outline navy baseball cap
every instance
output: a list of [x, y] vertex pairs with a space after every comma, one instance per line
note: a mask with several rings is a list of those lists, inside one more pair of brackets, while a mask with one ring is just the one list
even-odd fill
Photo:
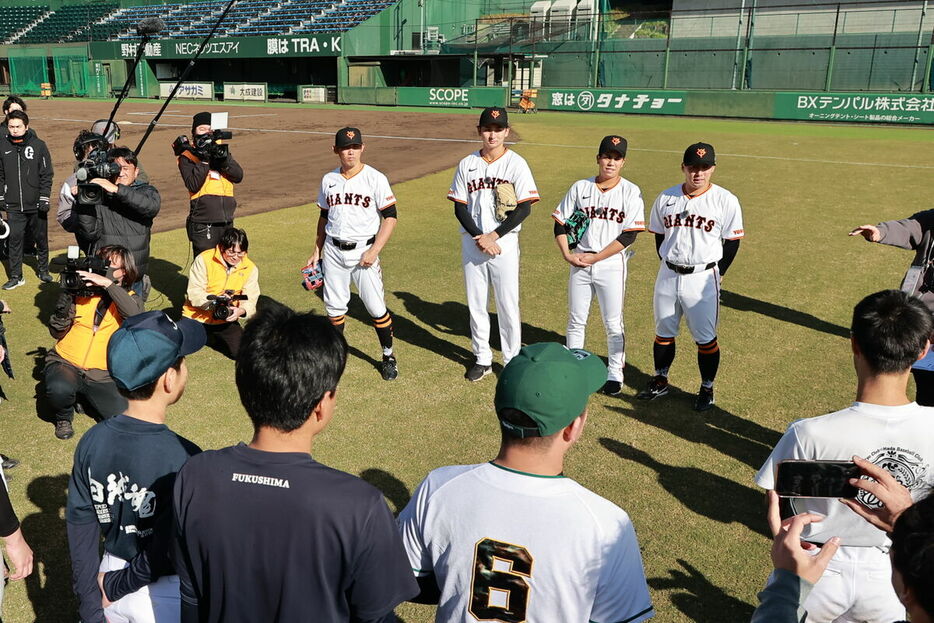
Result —
[[585, 410], [590, 395], [602, 387], [607, 379], [607, 367], [599, 357], [585, 350], [569, 349], [558, 343], [538, 343], [525, 346], [504, 368], [498, 379], [494, 402], [497, 413], [509, 408], [523, 412], [537, 424], [534, 428], [518, 426], [500, 418], [500, 425], [508, 435], [521, 438], [549, 436], [558, 432], [570, 424]]
[[505, 108], [499, 107], [487, 107], [482, 111], [478, 125], [481, 127], [489, 125], [498, 125], [501, 127], [505, 128], [509, 127], [507, 112]]
[[706, 166], [708, 167], [716, 165], [716, 161], [714, 149], [712, 145], [703, 142], [699, 142], [689, 146], [685, 151], [683, 159], [683, 164], [687, 166]]
[[180, 358], [196, 352], [205, 345], [207, 338], [205, 330], [201, 323], [189, 318], [174, 321], [161, 311], [150, 311], [127, 318], [119, 329], [110, 338], [107, 355], [108, 370], [118, 387], [131, 391], [152, 383], [158, 379]]
[[354, 145], [363, 145], [363, 138], [362, 134], [358, 128], [350, 127], [344, 127], [337, 132], [335, 136], [335, 146], [339, 148]]
[[624, 159], [626, 155], [628, 144], [625, 138], [617, 135], [610, 135], [603, 138], [600, 144], [598, 154], [609, 154], [612, 152], [618, 152]]

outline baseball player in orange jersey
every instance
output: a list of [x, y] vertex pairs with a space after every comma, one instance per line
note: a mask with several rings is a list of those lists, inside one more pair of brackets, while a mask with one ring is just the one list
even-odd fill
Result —
[[[530, 214], [531, 205], [540, 199], [529, 166], [523, 158], [504, 145], [510, 131], [505, 108], [491, 107], [482, 111], [477, 130], [482, 143], [481, 149], [463, 158], [456, 169], [448, 197], [454, 204], [455, 215], [461, 226], [461, 250], [470, 318], [471, 342], [475, 362], [464, 375], [470, 381], [478, 381], [491, 372], [492, 352], [489, 343], [490, 322], [488, 310], [489, 290], [493, 286], [499, 326], [504, 365], [517, 354], [521, 345], [521, 323], [519, 311], [519, 249], [518, 234], [523, 220]], [[517, 205], [502, 221], [497, 219], [494, 199], [496, 186], [510, 182], [514, 187]]]
[[553, 213], [555, 240], [564, 258], [570, 265], [568, 292], [569, 315], [567, 329], [567, 348], [583, 349], [587, 322], [593, 295], [597, 296], [608, 341], [608, 378], [602, 391], [610, 396], [621, 393], [625, 360], [625, 338], [623, 324], [623, 309], [626, 275], [626, 250], [635, 240], [637, 233], [644, 230], [644, 205], [639, 187], [619, 175], [626, 161], [627, 141], [622, 136], [610, 135], [602, 139], [597, 154], [598, 175], [575, 182]]
[[345, 126], [336, 133], [334, 149], [341, 165], [323, 176], [317, 202], [320, 212], [315, 249], [308, 261], [309, 266], [321, 262], [324, 275], [323, 296], [327, 313], [332, 324], [342, 332], [349, 301], [351, 283], [356, 285], [361, 299], [372, 319], [382, 350], [382, 360], [379, 367], [383, 380], [394, 380], [398, 375], [397, 362], [393, 352], [392, 318], [385, 304], [381, 267], [378, 255], [391, 236], [397, 221], [395, 198], [385, 175], [361, 161], [365, 147], [360, 129]]
[[686, 148], [681, 167], [685, 181], [664, 191], [655, 199], [651, 211], [649, 229], [656, 236], [656, 245], [661, 261], [654, 291], [654, 311], [656, 326], [656, 336], [653, 350], [655, 374], [638, 398], [652, 400], [668, 393], [668, 373], [675, 356], [675, 338], [679, 330], [680, 320], [684, 316], [698, 348], [698, 363], [702, 382], [694, 406], [697, 411], [709, 410], [714, 402], [713, 386], [720, 359], [717, 337], [720, 280], [734, 259], [744, 232], [740, 204], [733, 194], [710, 181], [716, 167], [714, 147], [705, 143], [697, 143]]

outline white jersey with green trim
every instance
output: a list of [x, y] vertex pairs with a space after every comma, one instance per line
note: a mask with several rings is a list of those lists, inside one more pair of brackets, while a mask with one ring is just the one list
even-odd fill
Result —
[[530, 623], [636, 623], [654, 616], [636, 535], [626, 512], [565, 476], [545, 477], [519, 472], [490, 463], [475, 465], [443, 467], [432, 471], [420, 485], [398, 519], [403, 541], [416, 576], [434, 575], [442, 593], [435, 621], [449, 623], [494, 620], [506, 623], [526, 621]]
[[694, 196], [685, 195], [681, 184], [667, 189], [658, 195], [652, 206], [649, 223], [649, 232], [665, 235], [659, 251], [662, 260], [681, 266], [694, 266], [717, 262], [723, 257], [723, 241], [741, 239], [744, 235], [742, 213], [738, 199], [729, 191], [715, 184], [710, 184], [706, 190]]
[[[479, 151], [474, 152], [462, 159], [456, 169], [447, 198], [454, 202], [466, 204], [472, 220], [483, 233], [490, 233], [502, 224], [495, 218], [495, 186], [504, 183], [510, 183], [514, 186], [518, 204], [528, 200], [534, 203], [540, 199], [530, 168], [524, 158], [509, 148], [499, 157], [490, 161], [483, 157]], [[520, 223], [512, 231], [517, 232], [522, 228]]]
[[596, 253], [601, 251], [624, 232], [629, 231], [641, 232], [645, 230], [644, 213], [644, 204], [640, 188], [621, 176], [612, 188], [602, 191], [597, 184], [595, 176], [575, 182], [552, 214], [552, 218], [563, 225], [578, 208], [591, 219], [577, 246], [580, 251]]
[[360, 171], [347, 178], [338, 167], [324, 175], [320, 185], [317, 203], [320, 209], [329, 211], [325, 232], [328, 236], [345, 241], [364, 242], [377, 234], [382, 220], [378, 212], [396, 204], [396, 200], [386, 176], [371, 166], [364, 164]]

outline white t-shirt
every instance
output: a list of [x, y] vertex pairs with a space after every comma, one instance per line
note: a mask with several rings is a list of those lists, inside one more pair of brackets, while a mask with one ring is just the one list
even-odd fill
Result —
[[562, 225], [578, 209], [582, 210], [591, 220], [577, 247], [580, 251], [597, 253], [602, 250], [622, 233], [628, 231], [644, 231], [644, 205], [640, 189], [634, 184], [623, 178], [619, 178], [618, 183], [613, 187], [603, 192], [597, 185], [595, 176], [575, 182], [551, 216]]
[[654, 615], [637, 540], [627, 513], [567, 477], [539, 477], [488, 464], [443, 467], [429, 473], [398, 518], [404, 545], [416, 576], [434, 574], [442, 593], [435, 621], [473, 623], [479, 620], [524, 621], [531, 623], [596, 623], [639, 622]]
[[[889, 471], [919, 499], [934, 481], [934, 408], [921, 406], [913, 402], [903, 406], [891, 407], [857, 402], [846, 409], [818, 417], [799, 420], [791, 424], [757, 474], [755, 483], [765, 489], [774, 489], [778, 461], [786, 459], [827, 460], [851, 460], [853, 455], [861, 456]], [[890, 543], [884, 532], [874, 527], [835, 499], [819, 498], [791, 498], [795, 513], [812, 512], [826, 516], [823, 521], [806, 525], [802, 538], [822, 544], [834, 536], [839, 536], [844, 546], [888, 547]], [[858, 499], [869, 506], [879, 507], [879, 500], [862, 492]]]
[[[467, 205], [469, 213], [474, 222], [483, 233], [488, 233], [496, 229], [501, 223], [495, 219], [495, 187], [502, 183], [512, 183], [515, 189], [518, 204], [527, 201], [535, 202], [539, 200], [539, 195], [530, 169], [525, 159], [510, 149], [506, 149], [503, 155], [493, 161], [488, 161], [480, 155], [479, 151], [472, 153], [461, 160], [455, 172], [451, 187], [447, 195], [450, 200]], [[521, 228], [521, 223], [510, 232], [518, 232]]]
[[734, 240], [744, 237], [742, 214], [738, 200], [732, 193], [713, 183], [701, 195], [691, 198], [684, 194], [680, 184], [663, 191], [654, 201], [650, 215], [649, 231], [655, 234], [663, 234], [665, 238], [659, 250], [662, 259], [676, 265], [689, 266], [701, 265], [719, 261], [722, 257], [722, 240]]
[[317, 205], [328, 212], [325, 231], [328, 236], [344, 241], [364, 242], [375, 235], [379, 230], [381, 218], [377, 210], [383, 210], [395, 204], [395, 198], [385, 175], [365, 163], [361, 170], [349, 178], [345, 177], [338, 168], [324, 175], [318, 194]]

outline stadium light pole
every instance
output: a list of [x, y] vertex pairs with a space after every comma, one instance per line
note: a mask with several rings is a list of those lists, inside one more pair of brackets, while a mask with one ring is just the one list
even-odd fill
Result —
[[420, 35], [419, 39], [420, 45], [420, 54], [424, 55], [425, 51], [425, 0], [419, 0], [418, 4], [420, 8]]

